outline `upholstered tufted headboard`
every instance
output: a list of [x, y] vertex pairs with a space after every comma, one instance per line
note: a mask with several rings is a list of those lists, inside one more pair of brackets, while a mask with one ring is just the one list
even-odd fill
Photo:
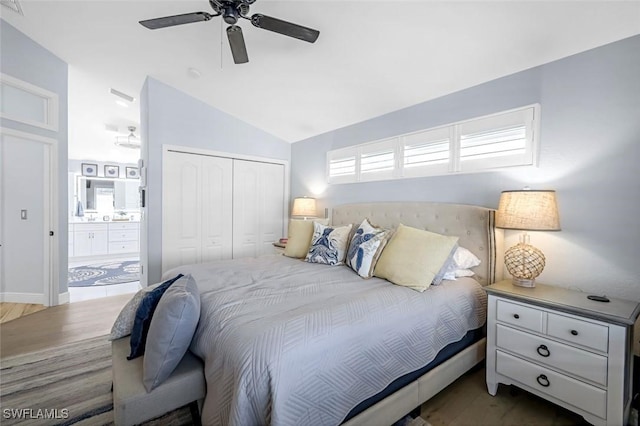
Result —
[[494, 210], [479, 206], [439, 203], [425, 202], [382, 202], [378, 203], [348, 204], [333, 208], [331, 216], [333, 225], [359, 224], [364, 218], [368, 218], [372, 224], [386, 228], [395, 228], [401, 223], [405, 225], [446, 235], [459, 236], [459, 245], [471, 251], [482, 261], [481, 265], [473, 269], [480, 284], [487, 285], [502, 279], [503, 263], [503, 230], [494, 228]]

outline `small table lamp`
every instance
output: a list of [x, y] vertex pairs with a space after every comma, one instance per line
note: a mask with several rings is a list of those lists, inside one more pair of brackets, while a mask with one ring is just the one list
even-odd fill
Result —
[[292, 209], [291, 216], [303, 217], [305, 220], [309, 217], [315, 217], [317, 214], [316, 200], [314, 198], [304, 197], [296, 198], [295, 197]]
[[555, 190], [517, 190], [503, 191], [500, 198], [499, 205], [496, 215], [496, 227], [506, 229], [523, 230], [518, 244], [508, 249], [505, 253], [505, 265], [512, 278], [512, 284], [523, 287], [535, 287], [535, 278], [539, 276], [545, 267], [545, 258], [542, 251], [529, 244], [529, 236], [525, 231], [559, 231], [560, 227], [556, 196]]

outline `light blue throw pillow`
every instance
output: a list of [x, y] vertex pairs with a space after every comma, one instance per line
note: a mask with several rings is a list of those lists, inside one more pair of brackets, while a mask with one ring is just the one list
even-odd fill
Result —
[[143, 383], [148, 392], [154, 389], [168, 378], [183, 358], [190, 345], [200, 317], [200, 294], [196, 283], [191, 275], [186, 275], [177, 281], [166, 290], [159, 302], [153, 316], [147, 336], [143, 365]]

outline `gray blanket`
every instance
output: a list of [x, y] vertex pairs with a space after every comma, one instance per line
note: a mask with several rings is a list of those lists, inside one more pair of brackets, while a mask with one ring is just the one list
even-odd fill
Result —
[[420, 293], [376, 278], [364, 280], [346, 266], [326, 266], [275, 255], [252, 259], [241, 259], [180, 267], [165, 273], [165, 278], [179, 272], [192, 274], [201, 290], [202, 304], [200, 321], [190, 349], [204, 360], [207, 390], [202, 419], [204, 425], [338, 425], [355, 405], [382, 390], [394, 380], [429, 363], [443, 347], [462, 338], [467, 331], [483, 326], [486, 316], [486, 296], [480, 285], [471, 279], [449, 281]]

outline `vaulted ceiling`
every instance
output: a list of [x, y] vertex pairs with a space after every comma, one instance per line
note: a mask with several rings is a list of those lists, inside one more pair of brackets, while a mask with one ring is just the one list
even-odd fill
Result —
[[105, 131], [105, 124], [115, 125], [123, 135], [128, 125], [139, 125], [139, 99], [126, 108], [117, 106], [109, 87], [138, 97], [147, 74], [290, 143], [364, 120], [640, 33], [640, 1], [401, 1], [257, 0], [249, 13], [261, 13], [320, 30], [320, 36], [314, 45], [254, 27], [247, 21], [241, 20], [250, 63], [234, 65], [225, 32], [227, 25], [218, 17], [207, 21], [151, 31], [138, 24], [140, 20], [197, 11], [213, 13], [207, 0], [189, 1], [96, 1], [20, 0], [24, 16], [2, 8], [2, 18], [69, 64], [69, 151], [71, 158], [133, 161], [137, 153], [113, 147], [114, 134]]

